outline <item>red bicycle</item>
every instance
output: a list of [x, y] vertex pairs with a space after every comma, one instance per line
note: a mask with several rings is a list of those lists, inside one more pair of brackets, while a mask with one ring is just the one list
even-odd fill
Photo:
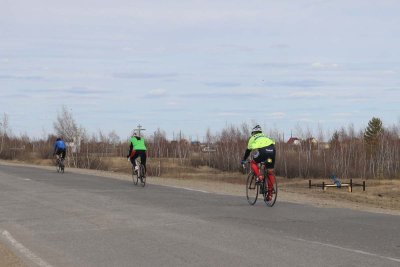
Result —
[[271, 191], [272, 195], [272, 198], [268, 199], [268, 189], [269, 191], [268, 185], [267, 178], [268, 180], [267, 170], [265, 167], [265, 162], [259, 163], [260, 173], [263, 175], [264, 179], [260, 182], [257, 181], [257, 177], [254, 173], [249, 166], [250, 162], [245, 163], [247, 164], [243, 164], [243, 170], [249, 170], [246, 185], [246, 196], [249, 204], [254, 205], [257, 201], [259, 193], [263, 196], [263, 199], [267, 206], [271, 207], [275, 204], [277, 197], [278, 192], [277, 179], [274, 179], [273, 187]]

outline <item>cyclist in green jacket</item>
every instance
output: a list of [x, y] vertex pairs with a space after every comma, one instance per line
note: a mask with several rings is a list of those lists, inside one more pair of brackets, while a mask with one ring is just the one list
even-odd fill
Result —
[[134, 168], [136, 172], [138, 168], [135, 161], [139, 156], [141, 159], [141, 163], [144, 167], [146, 173], [146, 155], [147, 149], [145, 143], [144, 138], [139, 136], [139, 134], [135, 131], [134, 131], [130, 140], [130, 144], [129, 151], [127, 158], [130, 158], [130, 160]]
[[252, 151], [255, 151], [253, 158], [250, 163], [252, 170], [257, 177], [257, 182], [262, 182], [263, 178], [263, 175], [261, 175], [257, 164], [265, 161], [265, 167], [267, 168], [268, 180], [268, 189], [267, 198], [269, 201], [272, 197], [272, 190], [275, 178], [274, 173], [275, 156], [276, 152], [275, 147], [275, 141], [267, 137], [262, 131], [261, 126], [257, 125], [252, 129], [251, 136], [248, 141], [248, 145], [242, 160], [242, 164], [244, 163]]

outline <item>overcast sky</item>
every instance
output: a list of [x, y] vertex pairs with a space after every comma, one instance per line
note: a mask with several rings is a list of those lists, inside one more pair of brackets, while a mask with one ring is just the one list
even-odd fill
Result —
[[299, 127], [315, 130], [319, 127], [329, 131], [352, 124], [358, 129], [364, 128], [372, 117], [380, 117], [386, 126], [400, 123], [400, 1], [339, 0], [335, 1], [301, 0], [183, 0], [179, 1], [149, 0], [71, 0], [65, 1], [43, 0], [0, 0], [0, 114], [8, 114], [13, 133], [38, 137], [54, 132], [53, 124], [63, 105], [67, 106], [78, 123], [91, 133], [115, 131], [124, 138], [139, 124], [143, 125], [149, 134], [160, 128], [170, 137], [180, 131], [192, 139], [202, 138], [208, 128], [216, 133], [227, 125], [245, 123], [262, 125], [266, 131], [276, 129], [288, 135]]

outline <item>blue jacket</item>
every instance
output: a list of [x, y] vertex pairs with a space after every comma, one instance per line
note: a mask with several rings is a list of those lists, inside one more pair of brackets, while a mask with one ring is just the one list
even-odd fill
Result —
[[56, 151], [60, 149], [66, 149], [66, 145], [65, 145], [64, 141], [60, 140], [58, 141], [56, 141], [54, 145], [54, 150]]

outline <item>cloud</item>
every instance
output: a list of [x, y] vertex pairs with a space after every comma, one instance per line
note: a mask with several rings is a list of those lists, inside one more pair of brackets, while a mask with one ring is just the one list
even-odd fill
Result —
[[285, 49], [290, 48], [290, 46], [286, 44], [273, 44], [269, 46], [270, 48], [275, 49]]
[[167, 91], [164, 89], [153, 89], [155, 90], [151, 90], [146, 96], [146, 97], [153, 98], [160, 98], [167, 97], [168, 95]]
[[256, 92], [225, 92], [211, 93], [205, 92], [207, 93], [190, 93], [178, 95], [181, 97], [186, 98], [196, 98], [217, 99], [225, 99], [229, 98], [230, 99], [235, 98], [233, 99], [248, 98], [256, 98], [261, 96], [262, 95], [260, 92], [254, 93]]
[[313, 120], [309, 118], [303, 117], [304, 118], [299, 118], [298, 121], [301, 122], [313, 122]]
[[43, 80], [43, 77], [39, 76], [31, 76], [15, 75], [0, 75], [0, 80], [30, 80], [28, 81], [37, 80]]
[[24, 99], [28, 97], [29, 97], [29, 95], [22, 93], [13, 93], [11, 94], [1, 95], [1, 100], [10, 99]]
[[340, 68], [340, 65], [335, 63], [327, 63], [315, 62], [311, 64], [311, 67], [315, 69], [326, 70], [334, 70]]
[[127, 79], [149, 79], [166, 78], [177, 77], [178, 75], [178, 73], [115, 73], [112, 75], [114, 78]]
[[341, 118], [345, 118], [353, 116], [353, 114], [351, 113], [342, 112], [340, 113], [332, 113], [331, 115], [332, 117]]
[[299, 92], [294, 92], [289, 94], [289, 97], [292, 98], [308, 98], [321, 97], [326, 95], [320, 92], [302, 91]]
[[389, 89], [384, 89], [385, 92], [392, 92], [399, 93], [400, 95], [400, 88], [387, 88]]
[[236, 87], [241, 85], [241, 83], [233, 82], [205, 82], [204, 84], [210, 87]]
[[309, 79], [310, 80], [303, 80], [283, 81], [266, 81], [264, 84], [268, 86], [290, 87], [318, 87], [327, 85], [326, 83], [322, 81]]
[[231, 117], [229, 116], [236, 116], [240, 115], [240, 113], [232, 112], [219, 112], [221, 113], [217, 113], [217, 116], [227, 117], [227, 116]]
[[268, 116], [275, 119], [282, 119], [282, 118], [286, 117], [286, 113], [282, 112], [272, 112], [274, 113], [269, 113]]
[[268, 68], [274, 69], [279, 68], [290, 68], [297, 67], [295, 68], [302, 67], [307, 67], [308, 65], [307, 63], [299, 62], [266, 62], [264, 63], [250, 64], [250, 66], [263, 69]]
[[67, 88], [62, 90], [63, 92], [74, 95], [94, 95], [108, 93], [108, 92], [97, 90], [92, 89], [85, 87], [70, 87], [72, 88]]

